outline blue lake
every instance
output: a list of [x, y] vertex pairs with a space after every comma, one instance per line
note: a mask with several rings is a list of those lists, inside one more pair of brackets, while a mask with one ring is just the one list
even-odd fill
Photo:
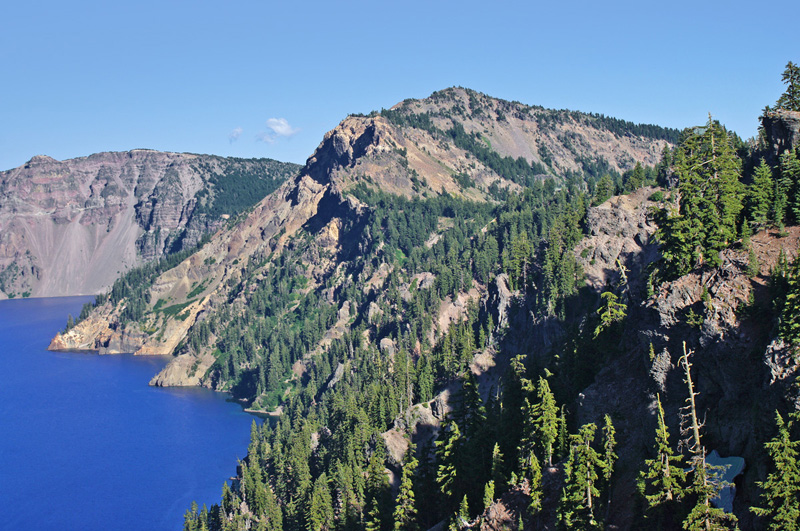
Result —
[[0, 301], [0, 504], [4, 509], [0, 529], [25, 530], [130, 529], [181, 530], [184, 514], [193, 500], [209, 505], [219, 502], [223, 483], [234, 474], [237, 461], [245, 456], [252, 418], [237, 405], [226, 401], [226, 395], [202, 389], [165, 389], [148, 387], [149, 380], [165, 365], [168, 359], [127, 355], [100, 356], [86, 353], [55, 353], [46, 351], [50, 338], [64, 326], [68, 314], [77, 315], [88, 297], [12, 300]]

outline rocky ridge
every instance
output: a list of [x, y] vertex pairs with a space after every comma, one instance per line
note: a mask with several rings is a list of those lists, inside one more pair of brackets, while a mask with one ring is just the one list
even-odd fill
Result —
[[783, 109], [779, 108], [765, 113], [761, 118], [761, 120], [767, 142], [767, 154], [772, 164], [776, 163], [781, 153], [790, 148], [800, 146], [800, 112]]
[[[346, 268], [345, 260], [355, 251], [346, 235], [347, 228], [357, 226], [367, 207], [349, 193], [357, 184], [408, 197], [450, 194], [480, 201], [490, 200], [489, 188], [494, 182], [507, 187], [519, 186], [479, 160], [469, 150], [462, 149], [435, 128], [414, 128], [377, 113], [367, 116], [350, 116], [328, 133], [300, 173], [256, 206], [237, 226], [222, 231], [191, 258], [159, 277], [149, 289], [150, 306], [187, 304], [177, 318], [154, 311], [139, 325], [119, 322], [121, 307], [96, 312], [69, 333], [55, 337], [51, 349], [87, 349], [111, 353], [109, 338], [137, 338], [124, 344], [134, 353], [172, 354], [194, 324], [230, 302], [230, 287], [243, 280], [253, 263], [278, 254], [301, 229], [313, 236], [315, 250], [309, 255], [309, 289], [320, 289], [325, 278]], [[492, 148], [504, 156], [531, 157], [530, 163], [540, 159], [536, 146], [544, 142], [537, 135], [536, 120], [512, 109], [529, 109], [521, 104], [512, 104], [463, 89], [449, 89], [424, 100], [403, 102], [394, 109], [404, 115], [436, 112], [438, 128], [458, 123], [468, 130], [484, 131]], [[620, 170], [630, 169], [635, 162], [656, 163], [666, 141], [626, 135], [622, 138], [586, 123], [586, 115], [568, 115], [562, 123], [592, 146], [604, 145], [607, 152], [619, 152], [611, 166]], [[550, 130], [546, 146], [557, 154], [547, 176], [558, 178], [562, 172], [578, 168], [569, 148], [554, 148], [561, 129]], [[486, 298], [486, 288], [477, 286], [476, 290], [442, 306], [439, 327], [444, 328], [466, 310], [466, 300]], [[194, 367], [178, 359], [152, 382], [162, 385], [195, 385], [199, 379], [176, 367]], [[380, 290], [379, 272], [363, 271], [364, 283]], [[187, 294], [200, 282], [205, 287], [199, 297], [187, 301]], [[326, 336], [328, 341], [346, 329], [342, 320]], [[461, 116], [453, 108], [471, 104], [472, 116]], [[234, 297], [233, 305], [244, 304], [244, 297]], [[201, 363], [207, 353], [194, 353]], [[216, 385], [200, 378], [202, 385]]]

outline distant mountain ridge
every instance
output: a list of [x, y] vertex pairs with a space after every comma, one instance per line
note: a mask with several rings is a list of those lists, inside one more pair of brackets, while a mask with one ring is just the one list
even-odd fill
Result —
[[0, 297], [79, 295], [99, 293], [107, 289], [122, 272], [175, 251], [190, 248], [233, 216], [255, 203], [299, 169], [298, 165], [266, 159], [242, 159], [138, 149], [126, 152], [108, 152], [62, 161], [39, 155], [20, 167], [0, 173]]

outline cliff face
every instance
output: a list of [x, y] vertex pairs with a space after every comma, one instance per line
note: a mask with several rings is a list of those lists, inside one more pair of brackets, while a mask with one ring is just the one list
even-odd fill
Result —
[[234, 174], [249, 171], [271, 181], [285, 179], [296, 166], [263, 159], [243, 160], [200, 155], [135, 150], [130, 152], [104, 153], [63, 161], [37, 155], [23, 166], [0, 173], [0, 297], [80, 295], [101, 293], [124, 271], [175, 250], [193, 246], [205, 234], [214, 231], [225, 222], [220, 215], [208, 215], [218, 183]]
[[775, 109], [762, 116], [761, 120], [765, 135], [768, 140], [768, 153], [771, 158], [771, 164], [774, 164], [778, 159], [779, 155], [788, 149], [795, 149], [800, 147], [800, 112], [781, 109]]
[[[743, 456], [747, 464], [734, 505], [744, 529], [753, 525], [747, 506], [755, 502], [754, 482], [764, 477], [769, 464], [764, 461], [763, 440], [773, 429], [775, 411], [784, 407], [797, 408], [798, 395], [793, 382], [800, 367], [787, 345], [775, 338], [774, 301], [769, 279], [782, 251], [793, 261], [800, 238], [800, 227], [790, 227], [783, 236], [774, 231], [762, 231], [752, 237], [751, 244], [761, 272], [752, 279], [748, 274], [748, 251], [739, 245], [723, 251], [721, 268], [696, 270], [675, 280], [654, 285], [648, 290], [649, 265], [660, 257], [652, 234], [656, 227], [649, 220], [645, 189], [629, 196], [613, 198], [587, 214], [587, 236], [576, 249], [584, 262], [588, 284], [600, 291], [606, 284], [614, 289], [627, 304], [625, 325], [615, 342], [616, 353], [605, 358], [592, 383], [581, 392], [573, 405], [580, 423], [601, 421], [604, 414], [610, 414], [620, 435], [620, 469], [635, 472], [639, 462], [650, 455], [642, 450], [651, 446], [655, 427], [656, 396], [660, 397], [673, 439], [679, 438], [678, 414], [688, 395], [684, 371], [678, 362], [685, 348], [692, 352], [692, 372], [699, 410], [704, 418], [703, 442], [709, 452], [715, 448], [722, 456]], [[614, 496], [623, 500], [635, 499], [633, 475]], [[621, 505], [615, 520], [625, 522], [630, 516]], [[627, 285], [620, 273], [620, 263], [626, 266]]]

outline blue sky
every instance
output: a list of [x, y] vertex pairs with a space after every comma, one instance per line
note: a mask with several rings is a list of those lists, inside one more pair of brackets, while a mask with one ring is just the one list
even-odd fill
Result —
[[14, 168], [39, 153], [62, 159], [103, 151], [145, 148], [305, 162], [324, 135], [348, 114], [387, 108], [404, 99], [426, 97], [433, 91], [455, 85], [466, 86], [497, 97], [550, 107], [602, 113], [628, 120], [680, 128], [705, 122], [708, 112], [745, 138], [755, 135], [761, 109], [776, 100], [784, 88], [779, 78], [788, 60], [800, 63], [800, 2], [679, 1], [670, 3], [595, 1], [530, 2], [412, 1], [385, 3], [341, 0], [322, 2], [229, 1], [45, 2], [4, 2], [0, 18], [0, 169]]

